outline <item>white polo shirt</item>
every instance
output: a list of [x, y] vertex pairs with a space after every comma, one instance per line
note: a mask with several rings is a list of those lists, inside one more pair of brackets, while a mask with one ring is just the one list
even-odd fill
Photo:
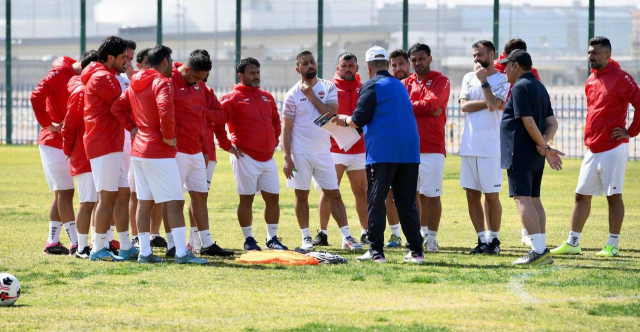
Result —
[[[330, 134], [316, 125], [313, 121], [321, 115], [312, 103], [304, 94], [300, 89], [301, 82], [297, 82], [287, 93], [285, 99], [283, 113], [284, 118], [293, 119], [293, 125], [291, 143], [291, 153], [303, 153], [307, 154], [328, 153], [331, 147], [330, 138]], [[312, 88], [315, 94], [324, 104], [338, 104], [337, 93], [337, 88], [333, 82], [319, 78], [316, 85]]]

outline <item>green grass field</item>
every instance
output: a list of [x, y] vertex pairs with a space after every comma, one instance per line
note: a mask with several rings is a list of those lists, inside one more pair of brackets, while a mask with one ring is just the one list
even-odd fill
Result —
[[[468, 216], [464, 192], [458, 185], [460, 159], [456, 156], [447, 157], [442, 221], [438, 237], [442, 253], [425, 255], [426, 264], [419, 266], [403, 264], [404, 250], [386, 251], [390, 264], [355, 263], [356, 254], [340, 250], [339, 231], [333, 220], [329, 230], [330, 251], [349, 257], [347, 265], [289, 267], [270, 265], [250, 266], [223, 259], [211, 259], [207, 267], [185, 266], [174, 264], [148, 265], [83, 261], [72, 257], [54, 257], [41, 255], [48, 228], [48, 211], [52, 196], [46, 185], [37, 146], [0, 147], [0, 271], [15, 274], [22, 284], [23, 295], [13, 308], [0, 308], [0, 330], [213, 330], [254, 331], [441, 331], [516, 330], [520, 331], [637, 330], [640, 323], [640, 162], [630, 162], [627, 169], [625, 189], [626, 216], [620, 243], [621, 257], [604, 260], [593, 255], [604, 246], [608, 234], [606, 199], [595, 197], [591, 215], [582, 237], [583, 256], [556, 258], [554, 265], [537, 268], [513, 268], [510, 263], [529, 249], [521, 245], [519, 216], [505, 184], [501, 195], [503, 207], [502, 253], [499, 257], [470, 256], [465, 253], [475, 244], [476, 237]], [[244, 240], [236, 219], [237, 196], [226, 152], [220, 152], [209, 201], [212, 235], [222, 247], [235, 249], [238, 257]], [[547, 236], [550, 247], [563, 243], [567, 236], [580, 160], [565, 160], [565, 170], [559, 173], [546, 169], [542, 197], [548, 216]], [[281, 175], [281, 236], [285, 245], [300, 246], [300, 235], [293, 211], [294, 196]], [[352, 232], [359, 234], [353, 199], [346, 180], [342, 187]], [[266, 237], [262, 214], [263, 204], [258, 196], [254, 209], [254, 229], [258, 240]], [[312, 232], [317, 228], [317, 203], [311, 205]], [[282, 165], [282, 154], [276, 154], [276, 161]], [[65, 245], [69, 241], [64, 234], [60, 237]], [[317, 202], [317, 192], [309, 200]]]

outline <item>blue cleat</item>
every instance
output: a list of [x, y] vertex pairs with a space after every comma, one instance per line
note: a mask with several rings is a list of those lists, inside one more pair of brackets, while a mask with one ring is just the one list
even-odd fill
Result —
[[131, 249], [125, 250], [120, 250], [119, 255], [121, 257], [125, 260], [137, 260], [139, 254], [139, 250], [137, 248], [133, 247], [129, 248]]
[[191, 252], [187, 251], [185, 256], [181, 257], [176, 256], [175, 258], [175, 262], [179, 264], [198, 264], [203, 265], [208, 263], [208, 261], [207, 260], [196, 257]]
[[247, 237], [244, 243], [244, 250], [247, 251], [260, 251], [261, 249], [258, 245], [256, 241], [253, 237]]
[[96, 252], [91, 252], [90, 256], [90, 260], [93, 261], [124, 261], [125, 259], [112, 253], [104, 248], [102, 248], [102, 249]]

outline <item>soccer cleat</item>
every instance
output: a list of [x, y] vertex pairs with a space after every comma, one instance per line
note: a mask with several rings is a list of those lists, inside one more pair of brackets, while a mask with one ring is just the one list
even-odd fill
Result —
[[530, 238], [529, 235], [523, 235], [522, 237], [522, 241], [523, 245], [528, 246], [528, 247], [532, 246], [532, 243]]
[[371, 244], [369, 240], [368, 241], [368, 236], [365, 232], [365, 234], [361, 234], [361, 241], [360, 241], [362, 245], [369, 245]]
[[200, 254], [199, 249], [198, 249], [194, 247], [190, 245], [192, 244], [187, 244], [187, 251], [188, 251], [194, 254], [194, 255], [199, 254]]
[[108, 251], [111, 252], [115, 255], [118, 255], [120, 246], [120, 244], [118, 241], [114, 240], [113, 240], [109, 242], [108, 247], [104, 248]]
[[363, 249], [362, 245], [355, 240], [352, 236], [350, 236], [348, 237], [343, 239], [342, 242], [342, 249], [358, 250]]
[[487, 246], [487, 249], [483, 252], [484, 254], [493, 255], [498, 255], [500, 252], [500, 245], [501, 243], [498, 238], [494, 238]]
[[311, 251], [313, 250], [313, 241], [311, 237], [309, 236], [307, 237], [306, 237], [302, 240], [302, 244], [300, 248], [304, 250]]
[[602, 250], [597, 253], [596, 252], [596, 256], [603, 257], [614, 257], [619, 255], [619, 249], [609, 245], [606, 245]]
[[274, 236], [274, 237], [266, 242], [266, 244], [265, 248], [269, 249], [280, 250], [288, 250], [288, 247], [287, 247], [281, 243], [277, 237], [278, 236]]
[[52, 244], [47, 243], [44, 249], [44, 250], [43, 254], [52, 255], [69, 255], [69, 250], [65, 247], [59, 242]]
[[402, 245], [402, 238], [393, 234], [392, 234], [388, 241], [385, 245], [385, 247], [391, 248], [395, 248], [403, 246]]
[[194, 256], [191, 252], [187, 251], [184, 257], [175, 257], [175, 262], [179, 264], [196, 264], [203, 265], [208, 263], [208, 261], [204, 259]]
[[174, 247], [168, 248], [165, 253], [165, 256], [168, 257], [175, 257], [175, 250], [176, 252], [175, 245]]
[[125, 260], [135, 260], [138, 258], [139, 254], [139, 250], [136, 248], [134, 247], [129, 248], [131, 249], [125, 250], [120, 250], [119, 255], [121, 257]]
[[404, 258], [404, 262], [409, 263], [413, 263], [420, 264], [424, 262], [423, 253], [419, 252], [409, 251], [405, 257]]
[[139, 238], [136, 236], [132, 238], [131, 245], [134, 247], [139, 249], [140, 247]]
[[553, 255], [574, 255], [581, 254], [581, 249], [580, 245], [574, 246], [570, 245], [570, 244], [565, 242], [560, 246], [556, 248], [551, 250], [550, 253]]
[[153, 254], [151, 254], [147, 256], [140, 255], [138, 256], [137, 261], [139, 263], [162, 263], [166, 262], [165, 260]]
[[482, 242], [479, 236], [478, 238], [478, 242], [475, 248], [471, 250], [469, 254], [473, 255], [476, 254], [481, 254], [488, 250], [488, 244]]
[[166, 248], [167, 246], [168, 245], [166, 240], [162, 237], [158, 235], [159, 236], [157, 236], [150, 240], [151, 247]]
[[73, 255], [76, 257], [82, 259], [88, 259], [90, 258], [91, 250], [87, 245], [83, 250], [75, 251], [77, 252]]
[[431, 253], [439, 252], [439, 249], [437, 241], [427, 241], [424, 247], [426, 252], [433, 252]]
[[204, 248], [200, 249], [200, 253], [201, 255], [214, 256], [220, 256], [225, 257], [234, 255], [233, 251], [223, 249], [214, 242], [211, 246]]
[[377, 263], [386, 263], [387, 261], [383, 253], [378, 252], [373, 250], [367, 250], [363, 255], [356, 257], [356, 261], [358, 262], [369, 261], [373, 261]]
[[258, 245], [256, 241], [253, 237], [248, 237], [245, 239], [244, 246], [244, 250], [247, 251], [260, 251], [261, 249]]
[[545, 250], [541, 255], [532, 250], [528, 252], [525, 256], [516, 260], [512, 264], [516, 266], [521, 266], [525, 265], [534, 266], [553, 264], [553, 259], [551, 256], [549, 249], [545, 249]]
[[329, 246], [328, 241], [328, 235], [322, 232], [323, 231], [318, 231], [318, 232], [315, 238], [312, 243], [313, 246]]
[[77, 243], [76, 245], [71, 246], [69, 255], [73, 255], [77, 252], [78, 248], [78, 247]]
[[91, 252], [90, 255], [90, 260], [93, 261], [124, 261], [124, 258], [121, 257], [116, 255], [109, 251], [105, 248], [102, 249], [96, 252]]

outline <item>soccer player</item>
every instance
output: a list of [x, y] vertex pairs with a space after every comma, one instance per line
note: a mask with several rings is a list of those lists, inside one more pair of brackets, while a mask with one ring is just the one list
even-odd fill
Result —
[[[85, 87], [84, 121], [85, 125], [84, 143], [87, 156], [90, 160], [93, 178], [96, 189], [99, 193], [99, 201], [96, 208], [94, 224], [95, 224], [96, 234], [90, 258], [92, 260], [120, 261], [124, 259], [135, 259], [138, 251], [132, 247], [129, 237], [127, 212], [121, 213], [114, 213], [119, 188], [128, 186], [127, 175], [121, 168], [123, 155], [124, 137], [123, 124], [128, 131], [137, 130], [131, 118], [126, 114], [116, 115], [111, 112], [111, 105], [123, 93], [115, 75], [123, 72], [127, 57], [126, 52], [127, 44], [124, 39], [114, 36], [106, 37], [98, 50], [99, 62], [93, 62], [82, 71], [82, 82]], [[108, 244], [107, 234], [111, 220], [114, 216], [120, 242], [120, 257], [105, 249]]]
[[409, 56], [415, 73], [402, 81], [407, 89], [412, 103], [420, 137], [420, 162], [418, 188], [421, 217], [421, 232], [424, 239], [424, 251], [429, 252], [438, 252], [436, 237], [440, 222], [442, 211], [441, 197], [443, 190], [443, 183], [446, 152], [445, 145], [446, 110], [450, 92], [450, 84], [449, 79], [439, 72], [430, 68], [432, 60], [430, 46], [420, 43], [416, 43], [409, 50]]
[[629, 150], [628, 141], [640, 133], [640, 116], [635, 115], [632, 124], [627, 128], [626, 121], [629, 103], [637, 110], [640, 110], [640, 88], [631, 76], [620, 68], [619, 64], [611, 58], [612, 45], [607, 37], [596, 37], [589, 40], [588, 57], [591, 69], [591, 74], [585, 84], [585, 93], [587, 97], [587, 115], [584, 142], [588, 149], [582, 163], [577, 186], [570, 232], [566, 243], [550, 251], [552, 255], [573, 254], [581, 254], [581, 248], [579, 243], [582, 231], [590, 212], [592, 196], [606, 194], [609, 210], [609, 237], [603, 249], [595, 255], [603, 257], [611, 257], [619, 255], [618, 245], [624, 214], [624, 204], [622, 198], [624, 179]]
[[[78, 188], [79, 198], [79, 206], [76, 221], [77, 224], [78, 248], [75, 253], [75, 256], [82, 259], [88, 259], [91, 252], [88, 241], [92, 212], [98, 200], [98, 193], [95, 188], [91, 171], [91, 166], [85, 152], [83, 143], [84, 127], [83, 115], [84, 109], [84, 88], [80, 76], [77, 75], [72, 77], [68, 84], [69, 95], [66, 114], [61, 128], [61, 132], [63, 141], [63, 150], [70, 163], [70, 174], [76, 179]], [[80, 60], [82, 69], [89, 65], [91, 62], [98, 61], [98, 54], [94, 49], [83, 54]]]
[[[469, 214], [478, 237], [478, 245], [469, 253], [474, 254], [499, 254], [500, 248], [499, 234], [502, 212], [502, 208], [499, 198], [502, 182], [502, 173], [500, 155], [500, 123], [505, 100], [510, 87], [505, 75], [496, 71], [493, 64], [495, 48], [491, 41], [481, 40], [472, 45], [474, 62], [474, 71], [464, 75], [460, 96], [461, 109], [465, 114], [465, 125], [459, 153], [462, 158], [461, 163], [460, 185], [466, 190]], [[483, 192], [485, 196], [484, 210], [482, 203], [482, 196]], [[489, 232], [487, 235], [485, 225], [485, 218]]]
[[45, 175], [50, 191], [54, 192], [54, 197], [49, 214], [49, 232], [44, 250], [44, 254], [65, 255], [70, 254], [69, 250], [61, 244], [59, 240], [62, 227], [66, 230], [70, 240], [71, 255], [77, 251], [78, 245], [75, 217], [73, 206], [74, 185], [72, 176], [70, 174], [70, 163], [62, 150], [63, 142], [60, 132], [62, 123], [67, 112], [67, 102], [69, 95], [67, 85], [71, 78], [82, 72], [81, 61], [77, 61], [69, 57], [61, 57], [54, 60], [52, 68], [38, 84], [33, 91], [30, 98], [36, 119], [42, 128], [40, 132], [38, 141], [41, 159]]
[[259, 191], [265, 203], [264, 215], [267, 235], [265, 247], [269, 249], [284, 250], [289, 249], [279, 241], [277, 235], [280, 216], [279, 199], [279, 186], [278, 169], [273, 158], [274, 150], [278, 146], [281, 129], [281, 123], [275, 100], [271, 94], [260, 89], [261, 78], [259, 61], [253, 58], [244, 58], [236, 66], [237, 76], [240, 83], [233, 86], [232, 91], [222, 97], [222, 105], [228, 121], [227, 125], [231, 135], [231, 140], [227, 139], [224, 123], [216, 123], [213, 128], [219, 140], [220, 147], [229, 152], [231, 165], [234, 173], [239, 201], [237, 212], [238, 220], [243, 234], [245, 238], [244, 249], [248, 251], [255, 250], [261, 250], [255, 239], [252, 228], [253, 221], [252, 208], [255, 195]]
[[157, 45], [148, 53], [148, 60], [153, 69], [140, 71], [133, 76], [130, 89], [126, 90], [113, 106], [111, 111], [117, 114], [125, 114], [131, 111], [139, 129], [132, 146], [132, 159], [138, 200], [137, 217], [138, 234], [140, 245], [139, 263], [156, 263], [165, 261], [152, 253], [150, 241], [150, 214], [154, 201], [158, 204], [163, 203], [164, 218], [170, 224], [175, 246], [175, 262], [182, 264], [206, 264], [207, 261], [196, 257], [187, 250], [183, 210], [184, 202], [179, 168], [175, 158], [176, 152], [176, 127], [174, 115], [173, 89], [174, 85], [169, 78], [172, 76], [172, 68], [171, 49], [162, 45]]
[[296, 72], [302, 77], [286, 94], [283, 110], [284, 125], [283, 144], [285, 154], [283, 172], [287, 179], [287, 186], [296, 190], [295, 211], [302, 235], [302, 242], [301, 249], [308, 250], [313, 249], [311, 234], [309, 230], [309, 207], [308, 198], [312, 176], [330, 203], [332, 216], [337, 221], [343, 238], [342, 249], [361, 249], [362, 247], [351, 235], [348, 224], [346, 212], [339, 190], [336, 171], [330, 152], [330, 134], [316, 125], [313, 120], [329, 112], [335, 114], [338, 109], [337, 89], [334, 83], [317, 77], [317, 66], [313, 54], [309, 51], [303, 51], [296, 56]]
[[[331, 154], [336, 170], [339, 185], [345, 173], [347, 174], [355, 200], [356, 209], [361, 227], [361, 243], [367, 243], [367, 187], [365, 167], [365, 146], [362, 138], [347, 151], [341, 149], [331, 136]], [[338, 108], [338, 114], [352, 115], [357, 103], [360, 89], [362, 85], [358, 71], [357, 57], [353, 53], [346, 52], [339, 55], [335, 74], [332, 81], [337, 88]], [[330, 207], [329, 202], [325, 195], [321, 194], [318, 207], [319, 209], [320, 229], [312, 245], [328, 245], [328, 226], [330, 215]]]

